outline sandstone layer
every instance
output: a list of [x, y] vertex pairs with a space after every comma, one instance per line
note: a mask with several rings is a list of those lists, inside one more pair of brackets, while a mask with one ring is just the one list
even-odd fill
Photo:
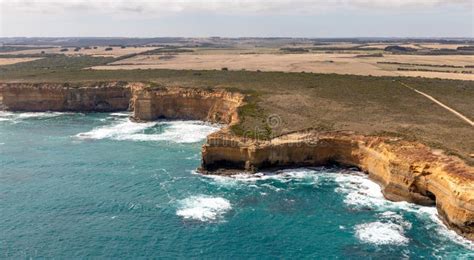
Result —
[[132, 118], [138, 121], [150, 121], [164, 118], [169, 119], [200, 120], [206, 121], [214, 123], [230, 124], [234, 123], [238, 120], [237, 109], [243, 101], [244, 96], [238, 93], [234, 93], [223, 90], [207, 90], [187, 88], [172, 87], [168, 88], [151, 88], [144, 84], [135, 84], [132, 88], [132, 99], [131, 104], [134, 109]]
[[0, 109], [15, 111], [95, 111], [99, 112], [120, 111], [128, 110], [131, 97], [131, 91], [128, 83], [120, 82], [104, 82], [100, 83], [83, 83], [79, 85], [75, 85], [64, 83], [37, 83], [33, 84], [23, 83], [9, 83], [0, 84]]
[[371, 179], [379, 183], [386, 198], [393, 201], [406, 201], [423, 205], [436, 205], [440, 216], [447, 225], [469, 239], [474, 240], [474, 168], [467, 165], [462, 161], [454, 157], [434, 153], [431, 149], [424, 145], [391, 138], [358, 136], [352, 133], [319, 133], [314, 130], [307, 130], [277, 137], [269, 141], [260, 141], [234, 136], [226, 132], [220, 132], [209, 135], [206, 143], [203, 147], [201, 168], [204, 173], [231, 173], [235, 170], [242, 170], [253, 172], [267, 168], [271, 168], [332, 165], [334, 164], [357, 167], [368, 174]]
[[[330, 133], [321, 133], [315, 130], [308, 130], [291, 133], [265, 141], [250, 139], [233, 135], [228, 127], [209, 136], [203, 148], [201, 171], [226, 174], [233, 170], [254, 172], [265, 168], [315, 166], [334, 164], [357, 167], [368, 173], [369, 177], [380, 184], [387, 199], [398, 201], [406, 201], [426, 205], [435, 204], [442, 219], [447, 225], [469, 239], [474, 240], [474, 169], [455, 157], [440, 154], [421, 144], [390, 138], [362, 136], [351, 133], [334, 132]], [[152, 87], [145, 83], [105, 82], [106, 83], [54, 84], [47, 83], [39, 84], [16, 83], [0, 84], [0, 109], [17, 111], [133, 111], [133, 119], [139, 121], [148, 121], [162, 118], [203, 120], [231, 125], [238, 123], [238, 107], [245, 103], [243, 95], [222, 90], [205, 90], [201, 89]]]

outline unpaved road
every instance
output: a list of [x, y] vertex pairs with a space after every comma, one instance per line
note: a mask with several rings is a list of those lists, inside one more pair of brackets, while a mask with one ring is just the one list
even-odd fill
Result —
[[432, 96], [413, 88], [402, 82], [400, 82], [400, 84], [418, 93], [419, 94], [424, 96], [445, 109], [454, 114], [461, 119], [469, 124], [473, 127], [474, 127], [474, 121], [471, 120], [462, 114], [450, 107], [444, 104], [433, 97]]

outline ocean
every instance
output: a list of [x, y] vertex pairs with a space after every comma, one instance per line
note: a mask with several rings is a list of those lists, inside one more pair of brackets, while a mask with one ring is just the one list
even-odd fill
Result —
[[474, 245], [448, 229], [438, 220], [436, 209], [402, 202], [391, 202], [384, 199], [379, 186], [355, 169], [327, 168], [323, 167], [290, 169], [260, 173], [250, 176], [243, 173], [231, 177], [203, 176], [195, 171], [200, 163], [200, 151], [206, 136], [222, 127], [198, 121], [161, 121], [135, 124], [128, 119], [129, 113], [22, 113], [0, 112], [0, 258], [222, 258], [226, 259], [311, 258], [371, 259], [412, 258], [474, 259]]

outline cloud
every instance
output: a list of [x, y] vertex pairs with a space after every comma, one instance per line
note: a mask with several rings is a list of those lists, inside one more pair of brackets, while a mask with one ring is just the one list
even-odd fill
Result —
[[464, 6], [473, 8], [471, 0], [315, 0], [311, 1], [305, 0], [153, 0], [140, 0], [136, 1], [130, 0], [65, 0], [61, 1], [55, 0], [0, 0], [0, 8], [5, 12], [10, 11], [21, 11], [47, 13], [62, 12], [70, 10], [77, 11], [82, 10], [113, 13], [115, 12], [128, 13], [146, 13], [160, 15], [182, 12], [201, 12], [199, 11], [226, 13], [252, 14], [297, 13], [308, 13], [321, 11], [334, 10], [342, 8], [387, 9], [400, 8], [398, 9], [421, 8], [427, 8], [439, 6]]

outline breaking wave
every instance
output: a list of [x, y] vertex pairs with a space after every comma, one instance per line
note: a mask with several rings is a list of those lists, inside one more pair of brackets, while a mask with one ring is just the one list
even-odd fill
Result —
[[376, 183], [372, 181], [363, 173], [354, 171], [349, 174], [337, 174], [334, 176], [334, 180], [339, 186], [334, 190], [345, 195], [344, 203], [350, 207], [357, 208], [366, 208], [377, 209], [381, 210], [389, 208], [395, 206], [396, 203], [386, 200], [383, 195], [380, 186]]
[[360, 241], [373, 244], [380, 245], [387, 245], [391, 244], [398, 245], [403, 245], [408, 244], [409, 240], [408, 238], [404, 236], [404, 228], [398, 224], [390, 223], [385, 223], [377, 221], [377, 222], [366, 223], [364, 224], [356, 225], [356, 235]]
[[369, 243], [379, 245], [404, 245], [408, 244], [409, 240], [405, 235], [405, 229], [411, 229], [412, 226], [410, 222], [404, 220], [401, 215], [391, 211], [387, 211], [379, 214], [379, 221], [361, 224], [355, 226], [355, 233], [357, 238], [361, 241], [365, 243]]
[[410, 241], [405, 235], [405, 230], [411, 228], [411, 224], [404, 220], [402, 216], [394, 211], [404, 211], [414, 213], [418, 218], [427, 219], [433, 224], [425, 228], [433, 230], [440, 235], [439, 238], [448, 241], [453, 241], [469, 249], [474, 250], [474, 243], [464, 238], [446, 227], [439, 218], [435, 207], [422, 206], [406, 202], [393, 202], [385, 199], [382, 193], [381, 188], [378, 184], [370, 180], [366, 174], [355, 170], [343, 170], [342, 174], [340, 169], [329, 169], [322, 167], [318, 168], [308, 168], [281, 170], [274, 172], [262, 172], [254, 174], [241, 173], [230, 176], [206, 175], [204, 177], [210, 179], [214, 184], [225, 186], [230, 186], [245, 185], [245, 187], [262, 188], [270, 188], [276, 192], [283, 189], [273, 187], [271, 180], [286, 183], [302, 183], [317, 186], [323, 182], [327, 181], [336, 183], [335, 192], [343, 195], [343, 201], [346, 206], [353, 209], [370, 209], [380, 213], [377, 221], [366, 223], [362, 223], [355, 226], [355, 236], [363, 242], [379, 245], [391, 244], [396, 245], [402, 245], [406, 244]]
[[215, 221], [223, 217], [223, 215], [232, 208], [230, 202], [224, 198], [218, 197], [212, 197], [201, 195], [197, 196], [193, 196], [179, 201], [179, 207], [177, 211], [176, 210], [176, 215], [183, 217], [185, 219], [190, 219], [202, 221], [204, 222], [209, 221]]
[[0, 121], [8, 121], [17, 122], [28, 119], [34, 119], [49, 118], [61, 116], [62, 115], [73, 114], [75, 113], [65, 112], [16, 112], [0, 111]]
[[136, 141], [167, 141], [179, 143], [194, 143], [199, 142], [206, 138], [207, 135], [218, 130], [220, 128], [216, 125], [209, 124], [201, 121], [175, 121], [153, 122], [141, 123], [133, 122], [128, 118], [123, 118], [129, 114], [121, 113], [114, 113], [110, 115], [115, 117], [113, 123], [109, 125], [99, 127], [87, 132], [77, 134], [76, 137], [80, 139], [93, 139], [97, 140], [102, 139], [125, 140]]
[[111, 116], [126, 117], [132, 116], [131, 115], [131, 113], [127, 112], [117, 112], [113, 113], [110, 113]]
[[[436, 233], [440, 234], [439, 238], [446, 240], [453, 241], [469, 249], [474, 250], [474, 243], [457, 234], [455, 231], [449, 229], [440, 219], [436, 207], [422, 206], [402, 201], [400, 202], [393, 202], [384, 198], [380, 186], [368, 179], [367, 175], [356, 172], [351, 174], [341, 174], [335, 177], [335, 180], [339, 186], [336, 191], [345, 195], [344, 203], [349, 207], [358, 208], [368, 208], [379, 211], [394, 210], [400, 210], [414, 213], [418, 218], [429, 219], [432, 225], [425, 227], [434, 229]], [[397, 222], [385, 222], [384, 227], [379, 224], [375, 225], [372, 229], [362, 229], [368, 232], [373, 231], [377, 234], [375, 226], [379, 228], [382, 234], [383, 228], [397, 231], [404, 227]], [[357, 228], [357, 234], [365, 234], [358, 229], [366, 226], [362, 226]], [[367, 227], [371, 227], [369, 224]], [[403, 241], [401, 239], [397, 241]]]
[[119, 123], [115, 123], [111, 125], [103, 126], [99, 127], [87, 132], [77, 134], [76, 137], [83, 139], [109, 139], [124, 140], [134, 135], [142, 132], [146, 129], [155, 126], [156, 124], [155, 122], [147, 123], [137, 123], [133, 122], [128, 119], [123, 119]]
[[[294, 169], [284, 170], [273, 172], [260, 172], [253, 174], [244, 173], [240, 173], [228, 176], [214, 175], [201, 175], [201, 176], [211, 180], [218, 185], [222, 185], [229, 186], [243, 184], [254, 184], [270, 180], [274, 180], [285, 183], [292, 182], [303, 182], [311, 184], [317, 184], [319, 177], [321, 177], [317, 170], [312, 170], [304, 168], [299, 169]], [[198, 172], [192, 171], [193, 174], [199, 174]]]

